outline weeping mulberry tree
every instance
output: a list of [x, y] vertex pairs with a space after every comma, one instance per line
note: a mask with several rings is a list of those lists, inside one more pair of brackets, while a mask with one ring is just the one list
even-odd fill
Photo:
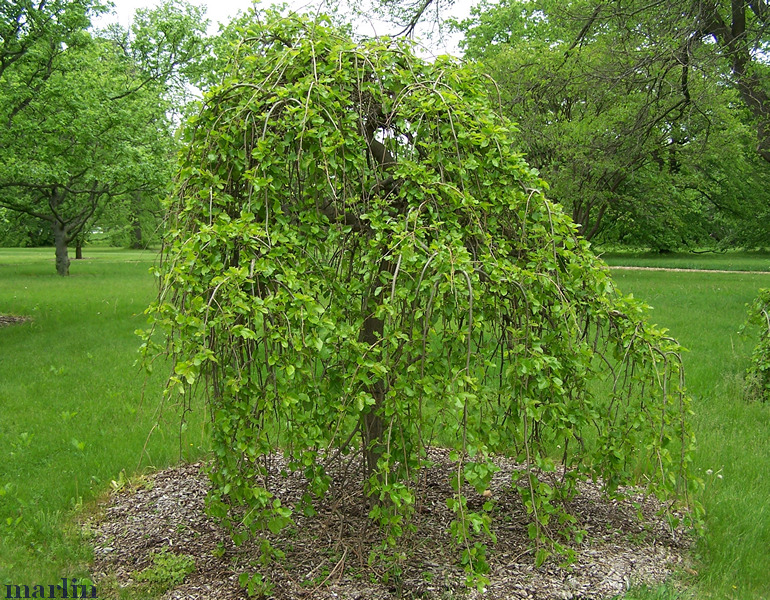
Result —
[[[462, 559], [471, 572], [484, 571], [484, 546], [470, 539], [494, 518], [493, 502], [470, 512], [462, 490], [470, 484], [483, 492], [494, 469], [493, 455], [516, 457], [526, 468], [513, 484], [523, 495], [536, 540], [557, 540], [557, 523], [570, 525], [558, 501], [569, 497], [579, 479], [600, 478], [609, 491], [641, 479], [662, 494], [685, 491], [690, 436], [684, 421], [687, 410], [677, 344], [646, 323], [642, 306], [616, 291], [606, 266], [593, 255], [571, 220], [545, 196], [546, 185], [514, 150], [517, 130], [490, 105], [487, 82], [475, 68], [444, 57], [430, 63], [416, 58], [407, 44], [385, 39], [357, 43], [327, 23], [267, 14], [245, 30], [229, 61], [225, 78], [189, 122], [160, 272], [161, 292], [151, 311], [164, 333], [175, 368], [168, 387], [185, 398], [202, 389], [211, 413], [214, 456], [210, 508], [230, 524], [239, 539], [291, 523], [292, 509], [274, 498], [267, 458], [279, 453], [308, 479], [308, 502], [321, 501], [334, 482], [329, 472], [342, 460], [360, 468], [371, 517], [386, 527], [392, 545], [409, 521], [428, 446], [451, 448], [456, 462], [453, 532], [464, 549]], [[564, 467], [569, 476], [548, 479], [542, 475]]]

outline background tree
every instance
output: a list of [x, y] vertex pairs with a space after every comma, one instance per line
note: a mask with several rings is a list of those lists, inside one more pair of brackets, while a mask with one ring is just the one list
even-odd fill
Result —
[[[758, 149], [760, 158], [768, 125], [766, 2], [648, 3], [633, 1], [609, 4], [592, 0], [542, 0], [535, 2], [478, 3], [472, 17], [458, 26], [465, 34], [466, 57], [481, 60], [501, 85], [491, 93], [502, 99], [506, 111], [522, 125], [524, 152], [551, 184], [551, 194], [566, 206], [587, 238], [622, 239], [663, 249], [689, 244], [735, 244], [748, 229], [757, 233], [755, 214], [767, 212], [763, 191], [756, 184], [766, 178], [769, 169], [751, 157]], [[376, 4], [410, 32], [419, 20], [446, 17], [448, 4], [441, 0], [412, 2], [383, 0]], [[701, 165], [717, 166], [719, 157], [729, 158], [714, 178], [703, 172]], [[742, 135], [748, 126], [754, 129], [754, 142]], [[742, 166], [731, 171], [729, 156]], [[731, 201], [737, 191], [741, 201]]]
[[[175, 128], [180, 124], [187, 110], [200, 96], [199, 88], [205, 87], [211, 60], [211, 40], [206, 36], [209, 20], [205, 18], [206, 9], [180, 0], [166, 0], [153, 9], [138, 9], [130, 26], [125, 29], [114, 23], [103, 34], [117, 44], [136, 66], [138, 75], [124, 93], [132, 93], [150, 84], [161, 91], [166, 112], [171, 118]], [[121, 200], [120, 206], [109, 212], [108, 219], [111, 243], [129, 246], [136, 249], [148, 247], [161, 220], [160, 198], [165, 193], [138, 189]]]
[[[177, 107], [186, 70], [205, 50], [201, 29], [207, 25], [198, 9], [168, 2], [154, 11], [139, 11], [132, 35], [120, 36], [114, 27], [107, 37], [94, 37], [84, 29], [72, 32], [70, 43], [64, 43], [58, 38], [44, 38], [29, 46], [24, 58], [2, 72], [2, 120], [8, 124], [0, 135], [4, 149], [0, 179], [0, 206], [50, 222], [56, 246], [57, 273], [67, 275], [69, 268], [67, 244], [83, 237], [93, 219], [111, 202], [137, 201], [128, 218], [138, 223], [145, 203], [163, 193], [170, 181], [173, 157], [173, 107]], [[78, 21], [81, 27], [87, 26], [87, 19]]]
[[[694, 23], [689, 32], [688, 40], [717, 41], [722, 56], [726, 57], [731, 69], [731, 80], [739, 92], [741, 98], [754, 118], [757, 130], [757, 151], [765, 161], [770, 162], [770, 73], [767, 53], [769, 45], [770, 6], [766, 0], [736, 0], [717, 2], [692, 2], [688, 16], [692, 15]], [[678, 14], [681, 9], [675, 2], [667, 6], [669, 19]]]
[[105, 6], [93, 0], [17, 0], [12, 2], [5, 0], [0, 4], [0, 79], [8, 68], [19, 68], [19, 63], [30, 63], [35, 65], [26, 81], [31, 88], [30, 95], [41, 81], [50, 76], [55, 58], [63, 49], [64, 45], [69, 46], [77, 42], [81, 34], [90, 24], [90, 18], [104, 10]]
[[710, 122], [706, 146], [689, 143], [678, 145], [675, 163], [669, 158], [660, 162], [652, 161], [630, 179], [615, 209], [611, 211], [597, 237], [600, 243], [671, 251], [681, 247], [722, 249], [736, 247], [762, 247], [768, 244], [770, 223], [767, 219], [769, 208], [767, 190], [770, 183], [770, 169], [755, 151], [756, 132], [750, 123], [736, 119], [743, 111], [740, 105], [727, 109], [732, 112], [727, 121], [733, 126], [718, 128]]
[[131, 84], [127, 85], [124, 93], [129, 94], [150, 84], [160, 86], [167, 103], [166, 109], [174, 115], [175, 122], [181, 119], [187, 105], [199, 98], [200, 94], [196, 87], [204, 87], [208, 77], [207, 70], [211, 63], [211, 40], [205, 35], [210, 20], [205, 18], [206, 9], [180, 0], [165, 0], [153, 9], [138, 9], [130, 26], [126, 29], [112, 24], [103, 35], [118, 44], [128, 58], [135, 64], [137, 73]]
[[50, 224], [34, 217], [0, 207], [0, 247], [33, 247], [52, 246], [54, 241]]
[[[6, 150], [0, 158], [3, 167], [0, 173], [0, 206], [50, 222], [55, 240], [57, 272], [62, 276], [70, 273], [67, 245], [81, 233], [102, 205], [135, 189], [157, 189], [165, 185], [170, 172], [171, 134], [161, 94], [147, 85], [142, 91], [124, 95], [125, 83], [133, 81], [130, 72], [135, 68], [111, 42], [97, 38], [76, 48], [68, 48], [56, 60], [56, 69], [22, 110], [9, 119], [10, 126], [1, 133]], [[11, 88], [22, 84], [22, 73], [9, 74], [7, 70], [4, 78]]]
[[[744, 135], [745, 121], [736, 92], [722, 85], [729, 72], [708, 45], [685, 41], [668, 20], [607, 16], [602, 4], [588, 15], [586, 3], [542, 1], [480, 4], [473, 18], [459, 26], [467, 35], [463, 43], [468, 57], [481, 60], [495, 80], [505, 112], [521, 124], [524, 152], [551, 184], [551, 195], [569, 209], [589, 240], [601, 231], [606, 214], [619, 237], [667, 250], [689, 243], [711, 243], [720, 234], [710, 230], [720, 211], [714, 179], [706, 181], [700, 165], [714, 165], [720, 157], [753, 163], [745, 157], [753, 152]], [[739, 173], [723, 168], [721, 186], [729, 189]]]

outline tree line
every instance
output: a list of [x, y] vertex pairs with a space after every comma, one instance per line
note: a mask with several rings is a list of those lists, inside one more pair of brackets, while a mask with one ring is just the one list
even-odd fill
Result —
[[[585, 237], [600, 244], [642, 247], [662, 251], [686, 248], [766, 247], [770, 174], [770, 66], [768, 62], [768, 2], [606, 2], [595, 0], [480, 1], [466, 20], [443, 23], [461, 33], [464, 58], [478, 62], [491, 77], [489, 91], [502, 114], [519, 124], [518, 149], [549, 184], [549, 195], [565, 207]], [[193, 88], [205, 89], [217, 81], [229, 43], [237, 37], [238, 19], [213, 36], [206, 35], [205, 9], [170, 0], [151, 10], [139, 10], [130, 26], [95, 30], [91, 22], [106, 9], [97, 0], [20, 1], [0, 6], [0, 245], [55, 245], [58, 273], [68, 274], [68, 246], [79, 248], [91, 235], [106, 232], [115, 242], [139, 247], [151, 241], [164, 213], [161, 202], [173, 177], [179, 125], [184, 121]], [[421, 19], [441, 14], [441, 0], [389, 3], [384, 7], [410, 34]]]

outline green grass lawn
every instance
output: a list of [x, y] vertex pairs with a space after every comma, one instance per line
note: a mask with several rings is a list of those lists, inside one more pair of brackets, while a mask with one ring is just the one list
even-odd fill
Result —
[[[73, 262], [69, 279], [56, 276], [52, 250], [0, 249], [0, 314], [28, 315], [32, 321], [0, 329], [0, 583], [53, 583], [64, 577], [87, 577], [90, 547], [67, 529], [72, 520], [72, 509], [84, 505], [109, 489], [109, 483], [121, 473], [161, 467], [180, 459], [201, 456], [205, 444], [200, 434], [187, 433], [180, 443], [177, 419], [173, 410], [148, 440], [162, 388], [163, 367], [148, 381], [134, 364], [140, 342], [133, 331], [145, 325], [144, 309], [154, 296], [154, 281], [148, 271], [155, 259], [155, 253], [86, 248], [86, 260]], [[619, 288], [653, 305], [652, 318], [690, 349], [684, 357], [695, 414], [693, 422], [698, 439], [696, 467], [707, 482], [702, 500], [708, 511], [705, 536], [694, 547], [697, 573], [659, 590], [636, 593], [629, 598], [680, 598], [770, 599], [770, 406], [743, 400], [740, 379], [752, 342], [736, 334], [759, 287], [770, 286], [770, 275], [636, 271], [614, 271]], [[723, 255], [636, 257], [640, 265], [764, 271], [770, 268], [768, 255], [733, 253], [728, 262]], [[634, 264], [627, 256], [609, 258], [612, 264]]]
[[[173, 416], [148, 439], [162, 390], [162, 372], [149, 379], [134, 365], [140, 340], [133, 331], [146, 323], [143, 311], [154, 296], [154, 281], [148, 270], [157, 256], [152, 252], [132, 252], [109, 249], [86, 250], [84, 261], [73, 261], [70, 278], [56, 276], [52, 249], [0, 249], [0, 313], [32, 317], [27, 323], [0, 328], [0, 584], [21, 582], [49, 584], [65, 576], [84, 576], [87, 572], [88, 546], [65, 531], [71, 510], [109, 489], [109, 482], [121, 473], [167, 465], [179, 458], [178, 420]], [[199, 439], [184, 442], [193, 452], [200, 443]]]
[[[616, 270], [613, 274], [620, 289], [644, 300], [653, 306], [652, 320], [670, 331], [689, 351], [684, 356], [688, 390], [693, 397], [693, 423], [698, 443], [695, 466], [707, 484], [702, 500], [707, 510], [705, 535], [695, 547], [696, 569], [700, 575], [688, 581], [691, 593], [682, 597], [746, 599], [770, 598], [770, 424], [770, 406], [744, 400], [740, 380], [753, 342], [737, 334], [746, 314], [746, 304], [754, 298], [759, 287], [770, 287], [770, 276], [735, 273], [695, 273]], [[752, 265], [754, 256], [736, 260], [751, 270], [760, 270]]]

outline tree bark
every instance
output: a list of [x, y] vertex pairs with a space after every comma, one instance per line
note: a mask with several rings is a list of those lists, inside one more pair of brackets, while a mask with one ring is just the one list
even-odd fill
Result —
[[78, 239], [76, 243], [76, 260], [82, 260], [83, 258], [83, 254], [82, 249], [83, 245], [82, 241]]
[[69, 270], [70, 260], [68, 255], [67, 240], [67, 227], [56, 219], [53, 223], [53, 230], [55, 243], [56, 261], [56, 267], [57, 273], [61, 276], [69, 276]]
[[138, 218], [135, 218], [132, 222], [132, 230], [130, 246], [131, 249], [142, 249], [145, 247], [143, 241], [142, 229], [141, 224]]
[[[374, 399], [374, 404], [369, 407], [369, 411], [362, 415], [362, 425], [361, 429], [363, 441], [366, 475], [370, 476], [375, 472], [378, 460], [383, 455], [383, 446], [382, 442], [384, 430], [384, 422], [382, 414], [384, 408], [385, 384], [381, 379], [370, 385], [369, 392]], [[374, 314], [369, 314], [365, 319], [359, 338], [361, 342], [373, 347], [381, 343], [384, 332], [384, 321], [374, 316]]]
[[[361, 426], [366, 471], [367, 477], [375, 473], [379, 459], [384, 452], [383, 438], [385, 430], [385, 422], [383, 417], [386, 383], [380, 378], [370, 386], [369, 392], [374, 399], [374, 404], [369, 407], [369, 411], [362, 415]], [[389, 195], [396, 183], [387, 173], [397, 164], [395, 159], [385, 145], [375, 139], [375, 132], [380, 125], [376, 119], [365, 125], [369, 156], [373, 159], [373, 163], [383, 175], [382, 181], [378, 185], [375, 193]], [[372, 348], [382, 343], [384, 332], [384, 321], [376, 317], [367, 299], [364, 309], [366, 315], [358, 339]], [[393, 273], [391, 264], [385, 259], [383, 250], [383, 257], [380, 261], [374, 285], [384, 273]]]

